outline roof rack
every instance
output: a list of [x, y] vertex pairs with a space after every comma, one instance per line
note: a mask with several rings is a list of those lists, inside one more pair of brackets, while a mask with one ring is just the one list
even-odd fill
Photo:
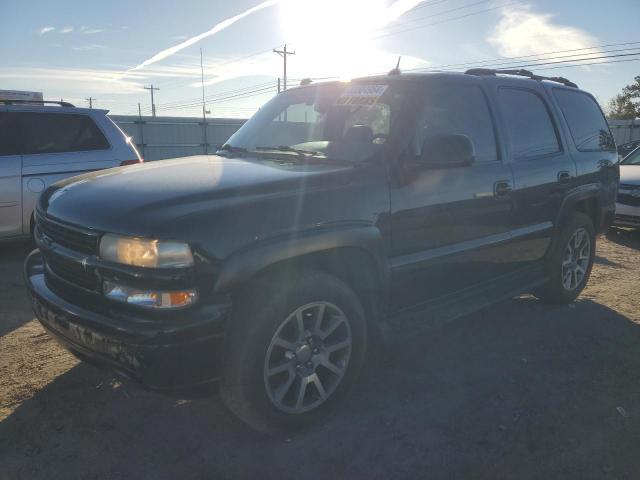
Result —
[[75, 107], [74, 105], [68, 102], [62, 101], [54, 101], [32, 100], [0, 100], [0, 104], [11, 105], [11, 104], [22, 105], [32, 105], [34, 104], [39, 105], [50, 104], [54, 104], [58, 105], [62, 107]]
[[485, 76], [495, 76], [498, 74], [521, 76], [540, 81], [541, 80], [547, 80], [562, 84], [571, 87], [578, 88], [577, 84], [563, 77], [546, 77], [537, 75], [530, 71], [522, 69], [512, 70], [508, 70], [477, 68], [466, 70], [465, 73], [470, 75]]

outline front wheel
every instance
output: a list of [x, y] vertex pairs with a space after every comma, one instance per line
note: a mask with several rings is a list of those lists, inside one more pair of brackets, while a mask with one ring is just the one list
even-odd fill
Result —
[[581, 213], [575, 213], [562, 229], [559, 235], [556, 247], [547, 260], [546, 269], [547, 281], [540, 291], [536, 292], [536, 296], [545, 301], [552, 303], [570, 303], [579, 295], [586, 285], [590, 275], [595, 255], [596, 241], [595, 230], [589, 217]]
[[363, 308], [354, 292], [341, 280], [321, 272], [299, 271], [284, 275], [276, 275], [255, 284], [243, 296], [243, 305], [232, 322], [226, 344], [226, 362], [221, 393], [223, 400], [229, 409], [253, 428], [269, 434], [303, 427], [324, 416], [354, 381], [362, 365], [366, 349], [366, 325]]

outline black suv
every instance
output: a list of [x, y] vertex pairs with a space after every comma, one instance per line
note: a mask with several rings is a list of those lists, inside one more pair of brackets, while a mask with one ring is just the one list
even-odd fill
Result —
[[439, 321], [527, 291], [548, 302], [572, 302], [585, 286], [592, 268], [597, 234], [613, 217], [619, 171], [615, 145], [604, 117], [594, 98], [563, 78], [548, 79], [525, 72], [474, 70], [461, 74], [392, 74], [354, 80], [306, 85], [280, 93], [256, 113], [215, 155], [183, 158], [86, 174], [59, 183], [44, 192], [37, 207], [35, 237], [39, 249], [29, 255], [24, 269], [35, 312], [46, 329], [78, 357], [112, 369], [152, 389], [190, 391], [196, 387], [217, 386], [227, 406], [249, 424], [263, 431], [301, 426], [323, 414], [354, 381], [365, 361], [367, 349], [382, 325]]

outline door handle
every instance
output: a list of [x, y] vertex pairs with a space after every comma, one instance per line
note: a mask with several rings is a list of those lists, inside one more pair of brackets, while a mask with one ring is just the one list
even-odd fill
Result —
[[557, 179], [558, 183], [565, 185], [569, 183], [570, 183], [572, 177], [571, 176], [570, 172], [566, 171], [559, 171], [557, 175]]
[[503, 180], [495, 182], [494, 187], [494, 197], [502, 197], [510, 194], [512, 190], [511, 183], [507, 180]]

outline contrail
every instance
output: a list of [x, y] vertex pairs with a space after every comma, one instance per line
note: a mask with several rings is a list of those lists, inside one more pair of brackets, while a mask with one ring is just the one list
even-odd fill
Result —
[[[118, 75], [113, 78], [114, 81], [119, 80], [126, 76], [130, 73], [156, 63], [198, 42], [227, 28], [243, 18], [261, 10], [281, 2], [283, 0], [267, 0], [239, 14], [220, 22], [209, 30], [186, 40], [176, 45], [161, 51], [150, 58]], [[392, 22], [417, 5], [424, 2], [426, 0], [397, 0], [385, 9], [385, 14], [382, 20], [382, 24], [385, 25]]]
[[115, 79], [119, 79], [131, 72], [148, 66], [158, 62], [196, 43], [205, 38], [215, 34], [227, 28], [243, 18], [263, 9], [275, 5], [280, 0], [267, 0], [239, 14], [220, 22], [209, 30], [186, 40], [176, 45], [161, 51], [138, 65], [128, 70]]

